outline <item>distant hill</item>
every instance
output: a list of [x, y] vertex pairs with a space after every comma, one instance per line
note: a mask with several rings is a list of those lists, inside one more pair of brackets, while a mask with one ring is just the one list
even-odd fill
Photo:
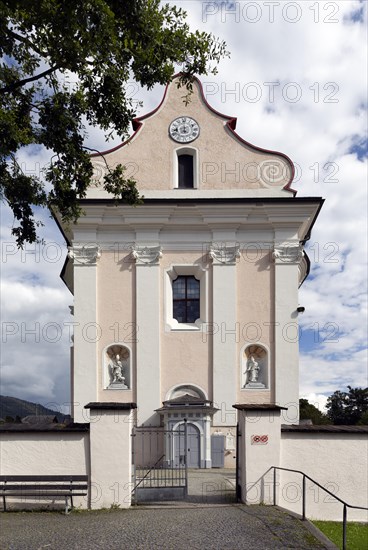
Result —
[[15, 420], [17, 416], [21, 418], [31, 415], [56, 415], [59, 422], [64, 422], [65, 419], [70, 419], [70, 416], [61, 413], [48, 408], [41, 405], [17, 398], [8, 396], [0, 396], [0, 418], [4, 420], [8, 417], [11, 417]]

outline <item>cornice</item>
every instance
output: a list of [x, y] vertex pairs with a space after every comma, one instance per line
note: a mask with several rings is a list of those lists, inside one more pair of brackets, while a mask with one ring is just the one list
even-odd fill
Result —
[[309, 238], [311, 229], [323, 203], [320, 197], [311, 198], [268, 200], [230, 199], [188, 201], [184, 200], [147, 200], [143, 205], [133, 208], [125, 204], [120, 204], [112, 209], [110, 201], [80, 201], [85, 214], [74, 229], [76, 238], [83, 239], [86, 231], [92, 236], [95, 230], [95, 237], [87, 240], [95, 241], [98, 233], [111, 231], [115, 233], [117, 230], [125, 234], [140, 229], [156, 231], [163, 231], [169, 228], [175, 231], [184, 230], [204, 231], [231, 227], [235, 230], [245, 229], [249, 230], [286, 228], [298, 233], [298, 240], [303, 241]]
[[86, 215], [79, 219], [78, 225], [83, 224], [105, 224], [111, 218], [115, 222], [125, 223], [126, 219], [138, 220], [142, 223], [160, 223], [171, 222], [173, 213], [183, 213], [183, 217], [199, 213], [210, 216], [215, 212], [222, 212], [227, 218], [231, 212], [241, 215], [242, 219], [251, 214], [257, 214], [257, 209], [272, 222], [278, 222], [282, 216], [291, 219], [296, 219], [321, 207], [323, 201], [320, 197], [304, 198], [307, 200], [295, 199], [275, 199], [271, 200], [263, 199], [252, 199], [237, 198], [201, 199], [194, 200], [190, 199], [153, 199], [145, 200], [143, 205], [134, 208], [123, 203], [116, 205], [113, 209], [110, 201], [102, 200], [88, 200], [79, 201]]

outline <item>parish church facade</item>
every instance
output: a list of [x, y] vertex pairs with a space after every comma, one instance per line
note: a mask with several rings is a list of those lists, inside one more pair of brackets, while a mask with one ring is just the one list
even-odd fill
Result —
[[[236, 133], [236, 119], [215, 111], [206, 101], [199, 80], [195, 79], [189, 104], [183, 101], [184, 89], [178, 88], [176, 78], [167, 87], [160, 105], [151, 113], [134, 120], [132, 136], [122, 145], [93, 157], [95, 176], [86, 198], [80, 201], [85, 213], [71, 228], [60, 225], [69, 245], [69, 254], [61, 275], [74, 296], [74, 342], [71, 352], [72, 416], [76, 422], [86, 422], [85, 406], [90, 403], [136, 404], [136, 426], [156, 426], [164, 430], [176, 430], [186, 421], [191, 442], [190, 467], [209, 468], [215, 465], [213, 440], [221, 434], [225, 466], [235, 466], [236, 411], [233, 406], [283, 407], [283, 424], [297, 424], [299, 416], [298, 317], [303, 308], [298, 299], [298, 289], [308, 275], [309, 263], [304, 247], [323, 202], [319, 197], [297, 197], [291, 186], [294, 174], [293, 164], [286, 155], [253, 146]], [[127, 176], [133, 177], [145, 202], [136, 207], [116, 202], [101, 186], [107, 166], [114, 167], [118, 164], [125, 166]], [[166, 452], [167, 463], [177, 460], [174, 448]]]

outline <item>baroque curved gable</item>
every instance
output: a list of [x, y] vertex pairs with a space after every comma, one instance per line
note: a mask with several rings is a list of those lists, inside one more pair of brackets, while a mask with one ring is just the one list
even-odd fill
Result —
[[[216, 194], [228, 193], [232, 196], [268, 196], [292, 196], [296, 193], [290, 187], [294, 174], [293, 164], [287, 156], [279, 152], [269, 151], [255, 146], [246, 141], [236, 133], [236, 118], [221, 114], [212, 108], [205, 99], [200, 81], [196, 78], [193, 84], [193, 92], [187, 105], [182, 101], [186, 90], [177, 87], [177, 76], [166, 88], [163, 99], [155, 110], [133, 121], [134, 134], [124, 143], [104, 153], [92, 155], [94, 168], [94, 178], [88, 194], [88, 198], [108, 198], [108, 194], [102, 189], [101, 183], [106, 170], [106, 162], [110, 167], [120, 163], [126, 167], [126, 174], [136, 180], [139, 191], [147, 198], [169, 198], [171, 193], [174, 199], [179, 197], [177, 192], [189, 194], [194, 190], [175, 189], [175, 174], [177, 170], [177, 153], [191, 154], [195, 159], [195, 188], [196, 196], [212, 196]], [[171, 124], [185, 118], [198, 124], [192, 136], [188, 125], [182, 138], [169, 130]], [[187, 142], [185, 132], [190, 134]]]

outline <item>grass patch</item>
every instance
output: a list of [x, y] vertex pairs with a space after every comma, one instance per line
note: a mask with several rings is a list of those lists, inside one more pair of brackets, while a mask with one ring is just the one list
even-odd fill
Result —
[[[347, 522], [347, 550], [368, 550], [368, 523]], [[342, 549], [343, 531], [343, 526], [342, 522], [324, 521], [313, 521], [313, 524], [329, 538], [338, 548]]]

